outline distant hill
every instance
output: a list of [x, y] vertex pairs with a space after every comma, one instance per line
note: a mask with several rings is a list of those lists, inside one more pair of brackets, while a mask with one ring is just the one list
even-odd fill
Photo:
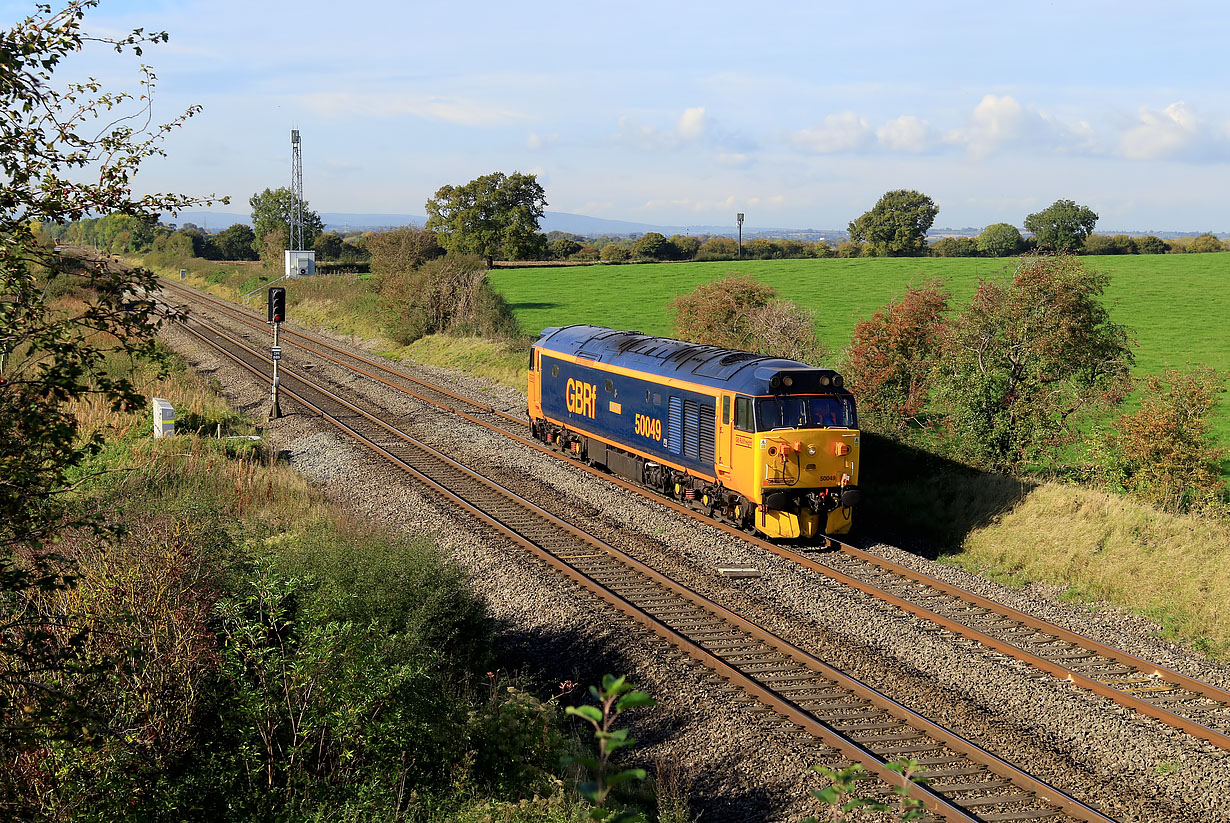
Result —
[[[638, 236], [651, 231], [668, 236], [675, 234], [737, 237], [739, 231], [735, 225], [708, 225], [674, 226], [608, 219], [569, 213], [547, 211], [541, 224], [542, 232], [558, 231], [590, 237]], [[422, 215], [376, 213], [320, 213], [327, 230], [341, 232], [379, 230], [408, 225], [424, 226], [427, 218]], [[744, 223], [743, 240], [759, 237], [774, 238], [788, 238], [807, 241], [824, 240], [834, 243], [847, 239], [846, 231], [839, 229], [808, 229], [754, 226]], [[220, 231], [236, 223], [251, 225], [250, 214], [197, 211], [187, 211], [168, 221], [178, 225], [193, 223], [212, 232]], [[1150, 233], [1163, 239], [1196, 236], [1204, 232], [1133, 231], [1098, 229], [1097, 234], [1142, 236]], [[977, 236], [983, 229], [972, 227], [956, 228], [932, 228], [927, 235], [933, 239], [948, 236]], [[1226, 233], [1218, 233], [1219, 237], [1226, 238]]]
[[[721, 226], [709, 225], [677, 226], [608, 219], [576, 214], [547, 211], [540, 225], [543, 232], [558, 231], [592, 237], [640, 235], [650, 232], [658, 232], [668, 236], [673, 234], [738, 236], [737, 226], [728, 225]], [[340, 232], [376, 230], [409, 225], [425, 225], [427, 217], [420, 215], [377, 213], [320, 213], [327, 230]], [[236, 223], [251, 225], [250, 214], [198, 211], [184, 211], [176, 218], [166, 220], [177, 225], [191, 223], [211, 231], [219, 231]], [[745, 224], [743, 235], [745, 239], [757, 237], [793, 237], [799, 239], [830, 239], [844, 236], [844, 232], [833, 230], [752, 227]]]

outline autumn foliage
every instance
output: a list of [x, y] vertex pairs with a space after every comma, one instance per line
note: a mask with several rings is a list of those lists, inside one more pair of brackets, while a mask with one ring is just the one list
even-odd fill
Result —
[[863, 425], [881, 431], [898, 431], [918, 421], [928, 398], [931, 368], [943, 339], [944, 319], [950, 295], [940, 280], [909, 288], [899, 300], [895, 300], [855, 327], [852, 342], [842, 370], [847, 384], [857, 397]]
[[1129, 368], [1134, 361], [1126, 329], [1112, 322], [1100, 298], [1109, 279], [1106, 275], [1086, 270], [1075, 256], [1023, 258], [1011, 279], [982, 280], [970, 303], [949, 321], [934, 377], [936, 404], [945, 421], [953, 455], [983, 468], [1002, 470], [1021, 466], [1025, 461], [1052, 459], [1055, 448], [1073, 441], [1083, 417], [1120, 403], [1129, 387]]
[[1227, 375], [1208, 367], [1199, 367], [1187, 372], [1171, 370], [1160, 376], [1147, 377], [1140, 409], [1120, 416], [1114, 423], [1109, 441], [1106, 470], [1112, 483], [1168, 511], [1186, 511], [1215, 507], [1225, 499], [1226, 489], [1221, 477], [1219, 464], [1228, 451], [1215, 445], [1209, 431], [1208, 417], [1219, 396], [1226, 391]]

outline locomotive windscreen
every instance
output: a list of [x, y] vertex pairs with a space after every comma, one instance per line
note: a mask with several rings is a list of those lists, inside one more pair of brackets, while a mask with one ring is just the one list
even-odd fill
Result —
[[857, 428], [856, 414], [853, 399], [848, 396], [818, 395], [783, 395], [768, 399], [757, 399], [755, 403], [757, 431], [798, 428]]

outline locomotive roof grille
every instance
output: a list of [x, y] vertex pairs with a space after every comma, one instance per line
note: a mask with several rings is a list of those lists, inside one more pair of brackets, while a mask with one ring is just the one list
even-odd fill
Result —
[[683, 376], [701, 384], [752, 395], [813, 392], [849, 394], [836, 371], [812, 367], [798, 361], [712, 346], [587, 325], [545, 328], [536, 345], [545, 350], [624, 367], [663, 377]]

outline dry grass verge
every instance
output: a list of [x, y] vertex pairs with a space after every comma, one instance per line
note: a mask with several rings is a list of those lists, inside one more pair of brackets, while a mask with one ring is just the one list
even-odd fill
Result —
[[1010, 576], [1018, 581], [1039, 580], [1068, 587], [1067, 596], [1076, 600], [1109, 602], [1145, 615], [1161, 624], [1166, 637], [1181, 639], [1223, 659], [1230, 657], [1230, 524], [1226, 520], [1190, 515], [1173, 515], [1107, 492], [1046, 482], [1026, 494], [1020, 502], [989, 525], [972, 530], [959, 553], [946, 559], [974, 571]]

